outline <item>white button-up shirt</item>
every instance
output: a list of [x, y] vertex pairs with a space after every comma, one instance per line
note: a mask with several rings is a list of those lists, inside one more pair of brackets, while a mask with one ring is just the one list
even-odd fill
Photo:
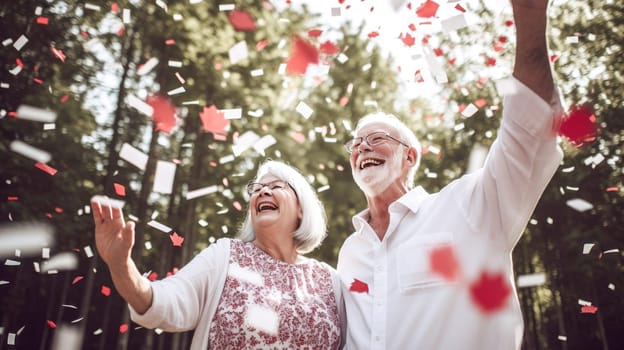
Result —
[[[345, 242], [340, 250], [337, 269], [343, 284], [348, 324], [347, 349], [518, 349], [521, 343], [523, 328], [522, 316], [514, 282], [511, 252], [524, 229], [541, 195], [564, 156], [556, 141], [555, 125], [560, 109], [558, 100], [551, 106], [520, 82], [512, 78], [517, 90], [515, 94], [505, 97], [502, 124], [482, 169], [454, 181], [436, 194], [428, 194], [420, 187], [413, 189], [389, 206], [390, 222], [384, 237], [381, 242], [367, 222], [368, 208], [357, 215], [352, 220], [356, 231]], [[430, 256], [432, 250], [450, 246], [458, 263], [457, 277], [450, 280], [432, 271]], [[483, 311], [475, 300], [475, 294], [484, 295], [477, 288], [477, 280], [483, 278], [509, 291], [499, 305]], [[486, 291], [495, 291], [490, 285]]]

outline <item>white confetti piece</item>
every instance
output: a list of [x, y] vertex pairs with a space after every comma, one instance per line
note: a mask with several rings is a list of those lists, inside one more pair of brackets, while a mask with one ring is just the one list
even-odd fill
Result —
[[253, 284], [257, 286], [262, 286], [264, 283], [263, 277], [258, 273], [254, 271], [241, 267], [237, 264], [231, 264], [228, 270], [228, 275], [238, 280]]
[[48, 163], [51, 159], [51, 155], [47, 152], [32, 146], [22, 141], [18, 140], [13, 140], [10, 145], [10, 149], [14, 152], [26, 157], [42, 163]]
[[231, 120], [234, 119], [241, 119], [242, 117], [242, 108], [236, 108], [232, 109], [220, 109], [219, 112], [223, 114], [225, 119]]
[[97, 5], [89, 3], [87, 3], [84, 5], [85, 9], [96, 11], [101, 11], [101, 7]]
[[176, 164], [171, 162], [163, 161], [159, 160], [156, 165], [155, 175], [154, 178], [153, 191], [159, 193], [168, 194], [172, 193], [172, 190], [175, 176], [176, 168]]
[[0, 257], [5, 257], [12, 256], [16, 250], [20, 250], [20, 255], [29, 256], [35, 256], [40, 253], [42, 247], [50, 246], [54, 243], [53, 227], [49, 225], [41, 223], [20, 223], [16, 222], [0, 225]]
[[170, 96], [171, 96], [179, 94], [186, 92], [185, 88], [181, 86], [181, 87], [176, 88], [171, 90], [166, 93]]
[[248, 115], [252, 117], [258, 118], [263, 116], [264, 115], [264, 111], [261, 109], [256, 109], [258, 110], [251, 111], [251, 110], [247, 112]]
[[43, 125], [43, 130], [46, 131], [51, 130], [55, 130], [56, 128], [56, 124], [54, 123], [47, 123]]
[[233, 154], [237, 157], [252, 146], [252, 145], [261, 138], [254, 131], [249, 130], [240, 135], [234, 143], [232, 147]]
[[103, 330], [100, 328], [99, 328], [93, 332], [93, 335], [99, 335], [103, 333]]
[[467, 118], [468, 118], [474, 115], [478, 110], [478, 109], [474, 104], [470, 103], [471, 104], [467, 105], [461, 113], [461, 115]]
[[106, 196], [98, 195], [96, 195], [91, 198], [90, 202], [93, 202], [101, 204], [99, 205], [109, 206], [113, 208], [116, 208], [121, 209], [124, 207], [125, 203], [124, 201], [116, 199], [110, 198]]
[[168, 66], [171, 67], [179, 68], [183, 65], [181, 61], [171, 60], [168, 61]]
[[159, 62], [158, 58], [152, 57], [147, 62], [140, 66], [136, 73], [139, 75], [144, 75], [150, 72]]
[[231, 64], [236, 64], [241, 61], [248, 57], [248, 50], [247, 45], [245, 41], [240, 41], [229, 49], [228, 53]]
[[51, 111], [27, 105], [21, 105], [16, 109], [17, 118], [21, 119], [41, 122], [48, 123], [53, 123], [57, 118], [56, 112]]
[[1, 83], [0, 84], [0, 88], [7, 89], [11, 88], [10, 87], [10, 84], [3, 82]]
[[20, 266], [22, 262], [14, 260], [10, 259], [6, 259], [5, 262], [5, 266]]
[[152, 220], [148, 222], [147, 225], [156, 229], [163, 232], [167, 233], [173, 230], [169, 227], [161, 223], [154, 220]]
[[518, 277], [517, 286], [519, 288], [530, 287], [542, 285], [546, 282], [546, 275], [543, 273], [533, 273], [535, 274], [523, 275], [522, 275]]
[[256, 77], [263, 76], [264, 74], [264, 70], [260, 68], [261, 69], [256, 69], [251, 71], [250, 74], [252, 77]]
[[22, 67], [21, 66], [17, 66], [15, 67], [11, 70], [9, 71], [12, 75], [16, 76], [17, 75], [22, 71]]
[[43, 248], [42, 249], [42, 253], [41, 255], [43, 259], [49, 259], [50, 257], [50, 248], [45, 247]]
[[124, 24], [128, 24], [131, 23], [131, 10], [129, 9], [123, 9], [122, 16], [122, 20]]
[[593, 205], [585, 200], [578, 198], [577, 198], [566, 201], [566, 205], [567, 205], [573, 209], [578, 210], [576, 211], [583, 212], [589, 210], [593, 208]]
[[124, 143], [121, 150], [119, 154], [120, 158], [125, 160], [131, 164], [135, 166], [141, 170], [145, 170], [146, 165], [148, 160], [148, 155], [137, 149], [127, 143]]
[[219, 164], [225, 164], [231, 162], [235, 160], [235, 156], [233, 154], [231, 155], [224, 156], [219, 158]]
[[215, 193], [218, 191], [218, 187], [216, 185], [212, 185], [187, 192], [185, 198], [188, 200], [196, 198], [210, 194]]
[[343, 64], [349, 60], [349, 58], [346, 54], [342, 53], [340, 53], [337, 58], [338, 61]]
[[245, 324], [248, 326], [253, 327], [263, 332], [267, 333], [271, 335], [277, 335], [278, 330], [279, 318], [278, 314], [274, 310], [264, 307], [257, 305], [250, 305], [245, 316]]
[[54, 255], [51, 259], [47, 261], [42, 264], [42, 272], [47, 272], [53, 270], [59, 270], [64, 271], [75, 270], [78, 266], [78, 260], [75, 254], [70, 252], [65, 252]]
[[7, 340], [7, 345], [15, 345], [16, 335], [15, 333], [8, 333]]
[[329, 190], [327, 189], [330, 189], [330, 186], [329, 185], [325, 185], [320, 187], [317, 189], [318, 194], [319, 193]]
[[591, 250], [595, 244], [593, 243], [585, 243], [583, 246], [583, 254], [585, 255], [590, 253], [591, 251]]
[[255, 143], [254, 143], [253, 147], [255, 151], [263, 155], [264, 155], [265, 150], [269, 147], [276, 144], [277, 140], [271, 135], [266, 135], [261, 138]]
[[341, 9], [338, 7], [335, 7], [331, 8], [331, 16], [332, 16], [336, 17], [341, 15]]
[[13, 47], [18, 51], [20, 51], [23, 47], [29, 40], [26, 36], [22, 35], [14, 42]]
[[128, 105], [134, 108], [140, 112], [141, 113], [149, 117], [153, 115], [154, 110], [153, 109], [149, 104], [142, 100], [132, 95], [128, 95], [127, 98]]
[[619, 249], [615, 248], [617, 249], [612, 249], [604, 251], [603, 250], [603, 254], [606, 254], [619, 253]]
[[2, 45], [5, 47], [11, 45], [13, 42], [14, 41], [10, 38], [8, 38], [2, 41]]
[[444, 31], [448, 33], [448, 32], [455, 31], [462, 28], [466, 27], [468, 25], [466, 20], [464, 14], [458, 14], [460, 15], [453, 16], [449, 18], [441, 20], [441, 25]]
[[567, 341], [567, 336], [559, 335], [558, 338], [558, 340], [563, 341]]
[[89, 246], [85, 246], [83, 249], [84, 252], [86, 257], [89, 258], [93, 257], [94, 255], [92, 248]]
[[235, 4], [220, 4], [219, 6], [219, 10], [220, 12], [231, 11], [235, 9]]
[[609, 289], [611, 290], [615, 290], [615, 285], [612, 283], [611, 282], [608, 286]]
[[433, 52], [429, 48], [425, 48], [424, 53], [424, 57], [426, 61], [430, 71], [431, 75], [435, 77], [436, 81], [440, 84], [444, 84], [444, 83], [448, 82], [448, 78], [442, 66], [438, 61], [435, 56]]
[[313, 109], [304, 102], [302, 101], [300, 101], [296, 107], [296, 111], [306, 119], [309, 119], [313, 112]]
[[208, 225], [208, 221], [207, 223], [204, 219], [200, 219], [198, 222], [199, 225], [203, 227], [206, 227]]
[[568, 36], [567, 38], [566, 36], [565, 43], [568, 44], [575, 44], [579, 42], [579, 37], [577, 36]]
[[0, 280], [0, 286], [2, 285], [6, 285], [11, 283], [10, 282], [5, 280]]

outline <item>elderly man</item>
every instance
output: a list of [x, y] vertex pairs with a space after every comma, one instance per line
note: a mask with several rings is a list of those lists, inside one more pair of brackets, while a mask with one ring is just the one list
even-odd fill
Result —
[[449, 184], [438, 193], [429, 194], [421, 187], [412, 188], [415, 171], [420, 161], [420, 147], [414, 133], [395, 117], [379, 113], [363, 117], [357, 125], [354, 138], [345, 145], [349, 153], [354, 180], [366, 196], [368, 207], [353, 218], [355, 232], [344, 243], [340, 251], [337, 269], [343, 283], [348, 320], [347, 349], [520, 349], [523, 327], [520, 306], [515, 292], [511, 254], [541, 195], [561, 161], [562, 153], [556, 142], [555, 128], [561, 109], [555, 90], [547, 51], [546, 34], [548, 0], [511, 0], [516, 27], [516, 51], [512, 82], [515, 92], [505, 97], [502, 122], [497, 137], [482, 168]]

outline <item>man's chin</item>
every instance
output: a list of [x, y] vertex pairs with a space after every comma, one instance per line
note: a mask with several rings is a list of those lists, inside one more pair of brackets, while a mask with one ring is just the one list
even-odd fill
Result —
[[385, 184], [373, 181], [367, 181], [363, 179], [356, 177], [355, 180], [356, 183], [362, 192], [367, 195], [374, 196], [375, 196], [383, 192], [387, 187]]

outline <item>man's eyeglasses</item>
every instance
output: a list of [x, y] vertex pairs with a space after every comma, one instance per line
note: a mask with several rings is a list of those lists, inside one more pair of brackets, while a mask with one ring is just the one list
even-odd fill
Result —
[[409, 148], [410, 146], [398, 139], [392, 136], [386, 132], [374, 132], [362, 137], [356, 137], [343, 144], [348, 153], [351, 153], [360, 146], [362, 142], [366, 142], [369, 146], [373, 147], [379, 145], [388, 140], [392, 140], [397, 142], [404, 146]]
[[281, 190], [290, 187], [296, 195], [296, 192], [292, 186], [288, 182], [281, 180], [275, 180], [268, 183], [264, 183], [254, 182], [248, 184], [246, 189], [248, 194], [251, 195], [259, 193], [265, 186], [272, 190]]

